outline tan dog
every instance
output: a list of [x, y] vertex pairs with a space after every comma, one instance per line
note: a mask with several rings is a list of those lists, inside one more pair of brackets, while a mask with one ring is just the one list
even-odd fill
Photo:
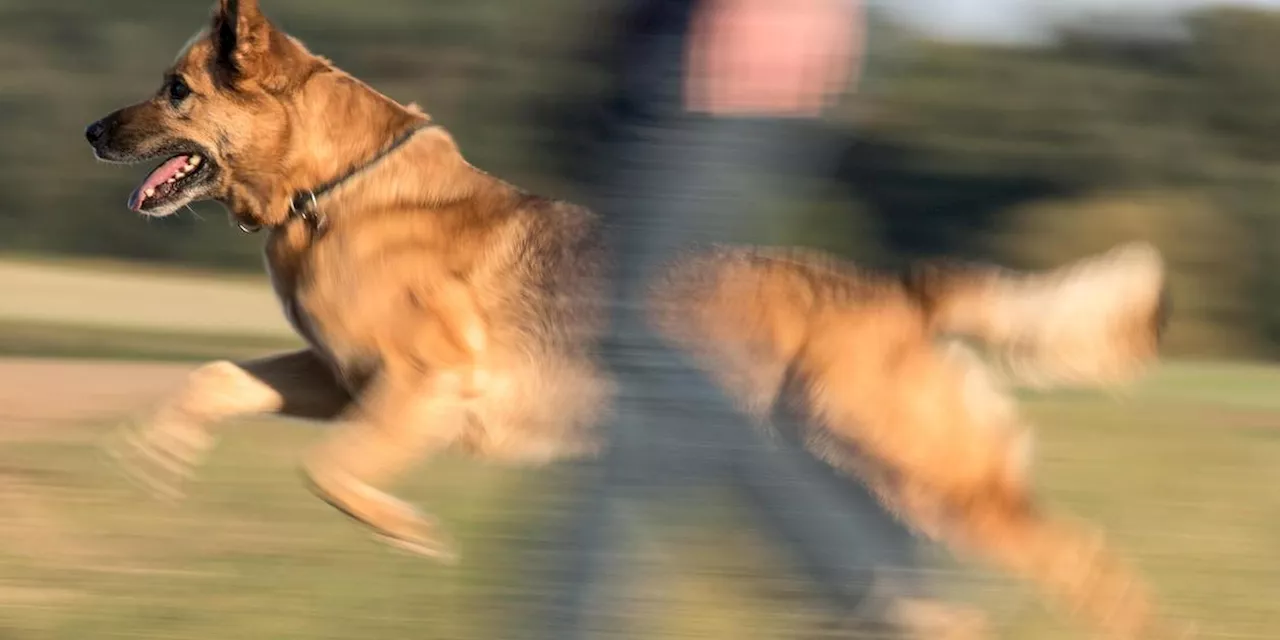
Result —
[[[415, 461], [452, 447], [491, 459], [540, 463], [597, 450], [592, 430], [611, 392], [592, 357], [601, 326], [603, 252], [596, 217], [580, 207], [527, 194], [468, 165], [449, 135], [419, 110], [397, 104], [337, 68], [267, 22], [253, 0], [220, 0], [210, 25], [183, 50], [156, 95], [91, 124], [85, 133], [100, 159], [128, 163], [162, 160], [129, 199], [129, 207], [148, 216], [170, 215], [194, 200], [219, 200], [245, 230], [265, 229], [267, 266], [285, 312], [310, 349], [249, 362], [205, 364], [134, 434], [119, 455], [155, 489], [170, 495], [213, 443], [209, 427], [228, 418], [265, 413], [340, 422], [334, 432], [305, 457], [304, 472], [317, 494], [393, 543], [436, 558], [452, 557], [452, 549], [416, 510], [382, 491]], [[933, 346], [942, 331], [956, 331], [1009, 346], [1022, 365], [1046, 360], [1042, 348], [1067, 345], [1086, 349], [1058, 372], [1087, 380], [1126, 373], [1156, 352], [1152, 324], [1162, 272], [1141, 250], [1077, 287], [1080, 277], [1025, 281], [987, 270], [922, 270], [908, 284], [866, 276], [818, 258], [761, 257], [738, 251], [682, 264], [654, 310], [674, 337], [691, 339], [714, 371], [758, 411], [773, 405], [788, 381], [806, 381], [802, 394], [823, 429], [810, 434], [814, 450], [839, 466], [854, 464], [913, 523], [948, 540], [977, 547], [1025, 573], [1045, 579], [1091, 607], [1110, 600], [1121, 613], [1111, 628], [1134, 629], [1144, 621], [1142, 597], [1113, 590], [1118, 569], [1085, 583], [1082, 570], [1108, 566], [1096, 555], [1068, 564], [1085, 539], [1036, 515], [1022, 476], [1028, 442], [1007, 402], [977, 364]], [[1059, 325], [1041, 305], [1065, 302], [1084, 315]], [[1104, 314], [1089, 296], [1100, 291], [1111, 299]], [[933, 617], [932, 611], [903, 611], [906, 617]]]
[[[655, 288], [651, 309], [656, 327], [692, 354], [754, 415], [766, 419], [781, 401], [794, 406], [807, 419], [799, 440], [831, 465], [862, 477], [905, 522], [960, 551], [975, 551], [1005, 568], [1039, 583], [1118, 638], [1144, 637], [1159, 627], [1139, 580], [1090, 533], [1046, 515], [1032, 496], [1027, 476], [1032, 438], [995, 374], [1015, 383], [1116, 383], [1135, 376], [1156, 357], [1167, 310], [1162, 259], [1151, 246], [1135, 243], [1045, 274], [1020, 273], [981, 265], [928, 263], [913, 265], [902, 278], [871, 272], [818, 253], [798, 250], [712, 249], [677, 260]], [[1001, 367], [994, 369], [961, 343], [961, 338], [978, 342]]]
[[[609, 388], [591, 355], [601, 327], [602, 238], [595, 215], [581, 207], [528, 194], [467, 164], [449, 134], [414, 107], [400, 105], [338, 69], [269, 23], [254, 0], [222, 0], [215, 5], [211, 26], [198, 34], [178, 57], [155, 96], [92, 123], [85, 133], [100, 159], [126, 163], [163, 160], [130, 197], [129, 207], [148, 216], [167, 216], [195, 200], [219, 200], [245, 230], [266, 230], [266, 261], [285, 314], [312, 348], [249, 362], [217, 362], [200, 367], [120, 452], [143, 477], [185, 475], [213, 441], [206, 427], [231, 417], [263, 413], [340, 421], [336, 430], [305, 458], [304, 472], [318, 495], [392, 542], [442, 559], [452, 552], [418, 512], [380, 490], [416, 460], [453, 446], [485, 458], [534, 463], [593, 452], [599, 446], [591, 431], [608, 399]], [[152, 485], [173, 493], [173, 483], [163, 478]]]

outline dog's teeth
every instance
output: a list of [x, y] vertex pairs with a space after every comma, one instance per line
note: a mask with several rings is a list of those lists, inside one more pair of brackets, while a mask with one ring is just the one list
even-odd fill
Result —
[[177, 178], [175, 177], [173, 178], [169, 178], [166, 182], [169, 184], [171, 184], [175, 183]]
[[195, 165], [193, 164], [188, 163], [190, 164], [185, 165], [181, 173], [185, 174], [195, 169]]
[[189, 157], [188, 165], [193, 167], [199, 164], [202, 160], [201, 156], [196, 155]]
[[153, 188], [148, 188], [144, 193], [145, 196], [149, 198], [149, 197], [153, 197], [155, 194], [155, 189]]

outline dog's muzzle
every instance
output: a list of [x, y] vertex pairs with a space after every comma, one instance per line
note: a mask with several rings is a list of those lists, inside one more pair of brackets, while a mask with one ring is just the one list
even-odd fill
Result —
[[85, 138], [95, 151], [101, 153], [105, 144], [110, 138], [118, 122], [117, 113], [113, 113], [88, 125], [85, 129]]

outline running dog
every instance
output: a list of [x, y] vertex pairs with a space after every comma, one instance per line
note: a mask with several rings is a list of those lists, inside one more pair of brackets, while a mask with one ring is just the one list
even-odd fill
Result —
[[204, 364], [119, 450], [157, 491], [171, 493], [214, 442], [209, 427], [230, 417], [269, 414], [338, 421], [337, 428], [304, 457], [304, 476], [319, 496], [394, 544], [437, 558], [451, 558], [451, 547], [420, 512], [383, 491], [415, 461], [450, 448], [490, 459], [530, 463], [591, 454], [600, 446], [592, 428], [607, 407], [612, 385], [593, 357], [602, 324], [603, 238], [596, 215], [581, 207], [527, 193], [476, 169], [464, 159], [450, 134], [416, 107], [398, 104], [310, 51], [266, 20], [255, 0], [222, 0], [214, 6], [211, 24], [186, 45], [155, 94], [89, 125], [85, 134], [99, 159], [120, 163], [161, 162], [128, 197], [128, 208], [147, 216], [169, 216], [195, 200], [220, 201], [243, 230], [264, 230], [266, 264], [286, 317], [310, 347], [260, 360]]
[[[130, 471], [170, 498], [213, 445], [215, 424], [237, 417], [264, 413], [336, 422], [336, 428], [303, 457], [303, 474], [314, 493], [392, 544], [444, 561], [454, 557], [452, 545], [423, 513], [385, 492], [413, 463], [451, 448], [486, 459], [533, 464], [595, 453], [601, 445], [594, 428], [608, 408], [613, 386], [594, 358], [603, 328], [606, 262], [599, 219], [582, 207], [528, 193], [470, 166], [447, 131], [420, 110], [380, 94], [272, 25], [253, 0], [218, 0], [210, 23], [185, 46], [153, 96], [92, 123], [84, 132], [99, 159], [119, 163], [159, 162], [127, 199], [129, 208], [146, 216], [167, 216], [198, 200], [218, 200], [243, 230], [264, 232], [267, 270], [285, 314], [308, 348], [245, 362], [220, 361], [201, 366], [116, 451]], [[816, 255], [730, 249], [679, 262], [659, 284], [652, 311], [659, 327], [696, 355], [758, 415], [785, 398], [799, 399], [813, 419], [805, 443], [833, 465], [860, 473], [910, 524], [959, 546], [975, 548], [1099, 613], [1109, 603], [1120, 613], [1105, 626], [1121, 635], [1138, 633], [1148, 620], [1141, 593], [1118, 589], [1123, 570], [1081, 533], [1044, 517], [1028, 493], [1025, 476], [1030, 440], [986, 367], [947, 336], [963, 335], [1004, 348], [1014, 373], [1039, 369], [1089, 382], [1127, 377], [1156, 355], [1163, 273], [1158, 256], [1147, 248], [1135, 247], [1043, 277], [980, 267], [922, 265], [904, 279], [878, 277]]]

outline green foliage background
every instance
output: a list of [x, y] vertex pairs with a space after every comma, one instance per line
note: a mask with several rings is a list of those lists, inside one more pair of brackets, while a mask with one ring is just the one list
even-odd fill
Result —
[[[1159, 243], [1174, 267], [1179, 312], [1172, 349], [1198, 356], [1272, 357], [1280, 343], [1280, 289], [1275, 238], [1280, 219], [1273, 205], [1280, 193], [1280, 75], [1272, 70], [1280, 54], [1280, 15], [1260, 10], [1211, 9], [1184, 16], [1174, 31], [1104, 23], [1064, 26], [1053, 41], [1040, 45], [1002, 46], [934, 42], [877, 18], [873, 25], [870, 81], [832, 115], [827, 134], [847, 142], [839, 167], [808, 201], [783, 203], [794, 222], [781, 236], [877, 262], [948, 252], [1042, 267], [1132, 237]], [[258, 269], [260, 238], [239, 235], [216, 207], [197, 207], [198, 214], [142, 223], [122, 207], [138, 171], [95, 163], [80, 136], [86, 123], [156, 89], [160, 70], [208, 15], [207, 3], [128, 0], [61, 2], [0, 1], [0, 251], [105, 256], [239, 270]], [[471, 0], [467, 2], [268, 0], [265, 8], [277, 22], [335, 61], [401, 101], [417, 101], [454, 130], [473, 163], [527, 186], [569, 198], [606, 91], [611, 2], [600, 0]]]

